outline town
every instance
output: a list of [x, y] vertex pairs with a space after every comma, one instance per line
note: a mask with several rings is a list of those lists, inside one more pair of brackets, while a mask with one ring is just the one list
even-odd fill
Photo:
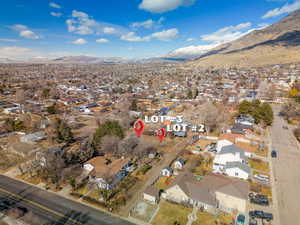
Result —
[[197, 0], [149, 0], [69, 1], [65, 0], [35, 1], [11, 0], [2, 2], [0, 9], [0, 225], [292, 225], [300, 225], [299, 202], [300, 172], [300, 0], [203, 1]]

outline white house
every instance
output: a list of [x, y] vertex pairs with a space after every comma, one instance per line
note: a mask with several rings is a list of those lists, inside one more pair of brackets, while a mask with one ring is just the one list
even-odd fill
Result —
[[164, 176], [168, 177], [172, 176], [173, 172], [173, 170], [171, 168], [167, 167], [163, 169], [162, 168], [161, 175]]
[[251, 171], [250, 167], [246, 164], [239, 162], [227, 162], [224, 169], [224, 173], [229, 176], [238, 178], [246, 180], [249, 178]]
[[184, 160], [180, 158], [181, 159], [176, 160], [174, 163], [174, 168], [177, 169], [181, 169], [179, 170], [183, 169], [185, 162], [185, 160]]
[[[226, 173], [226, 165], [228, 165], [228, 173], [230, 174], [234, 173], [235, 174], [236, 173], [231, 171], [234, 171], [241, 170], [241, 167], [233, 169], [232, 166], [234, 165], [236, 168], [238, 165], [243, 164], [243, 169], [247, 168], [245, 172], [246, 172], [250, 169], [247, 164], [247, 158], [244, 151], [235, 145], [227, 145], [229, 146], [222, 147], [221, 151], [215, 156], [213, 163], [213, 172], [218, 173]], [[245, 177], [244, 175], [241, 177]], [[240, 163], [241, 164], [238, 164], [236, 163]], [[234, 163], [235, 163], [235, 164], [231, 164]]]
[[226, 146], [232, 145], [234, 144], [230, 141], [225, 139], [221, 140], [219, 140], [216, 145], [216, 148], [217, 152], [220, 152], [222, 148]]

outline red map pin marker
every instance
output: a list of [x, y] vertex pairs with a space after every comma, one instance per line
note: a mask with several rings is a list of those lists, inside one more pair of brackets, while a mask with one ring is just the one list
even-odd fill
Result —
[[160, 141], [161, 142], [162, 142], [166, 134], [166, 129], [165, 128], [161, 128], [157, 131], [157, 135]]
[[136, 136], [140, 137], [144, 130], [145, 125], [144, 125], [143, 121], [139, 120], [135, 122], [134, 125], [134, 130], [136, 134]]

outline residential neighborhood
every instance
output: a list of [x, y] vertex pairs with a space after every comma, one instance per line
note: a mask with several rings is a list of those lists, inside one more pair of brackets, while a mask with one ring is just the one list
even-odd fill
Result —
[[0, 9], [0, 64], [0, 225], [172, 225], [300, 225], [298, 189], [300, 189], [300, 40], [300, 5], [298, 0], [278, 1], [201, 2], [197, 0], [75, 1], [62, 0], [54, 2], [7, 0]]

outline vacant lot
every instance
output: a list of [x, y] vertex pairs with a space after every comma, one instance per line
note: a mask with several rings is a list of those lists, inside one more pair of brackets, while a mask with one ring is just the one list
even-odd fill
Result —
[[165, 190], [172, 181], [174, 178], [172, 177], [160, 177], [155, 184], [155, 185], [158, 189], [162, 189]]
[[222, 224], [222, 223], [227, 225], [231, 224], [232, 220], [232, 216], [229, 214], [221, 213], [217, 216], [215, 216], [206, 212], [200, 212], [197, 214], [197, 218], [199, 218], [191, 225], [211, 225]]
[[251, 168], [255, 170], [256, 170], [269, 173], [269, 163], [267, 162], [265, 162], [259, 159], [249, 159], [249, 163]]
[[175, 224], [176, 221], [178, 223], [176, 224], [185, 225], [188, 221], [187, 217], [192, 211], [192, 209], [179, 205], [175, 204], [162, 200], [160, 204], [160, 209], [158, 213], [152, 222], [153, 225], [171, 225]]

